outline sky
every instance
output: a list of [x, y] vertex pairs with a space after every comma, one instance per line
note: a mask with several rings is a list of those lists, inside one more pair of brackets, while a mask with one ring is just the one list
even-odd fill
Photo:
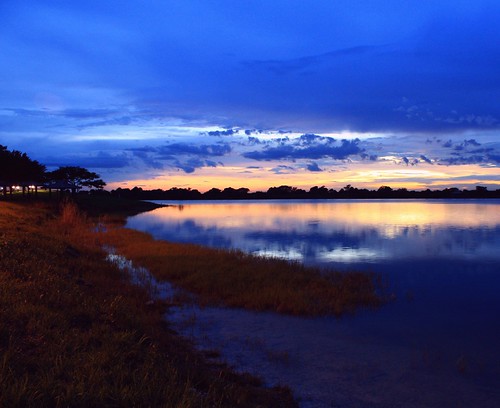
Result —
[[107, 189], [138, 186], [146, 188], [190, 187], [205, 191], [213, 187], [246, 187], [254, 191], [285, 184], [307, 189], [319, 185], [338, 189], [348, 184], [361, 188], [377, 188], [384, 185], [414, 189], [500, 187], [500, 4], [497, 0], [441, 1], [349, 0], [182, 0], [117, 0], [95, 1], [1, 0], [0, 13], [0, 144], [26, 153], [51, 169], [72, 164], [97, 172], [108, 183]]

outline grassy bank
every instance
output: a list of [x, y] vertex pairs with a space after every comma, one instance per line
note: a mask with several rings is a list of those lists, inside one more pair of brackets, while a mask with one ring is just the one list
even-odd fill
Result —
[[[287, 314], [311, 316], [324, 315], [340, 315], [353, 312], [359, 308], [380, 306], [383, 301], [379, 293], [380, 285], [375, 275], [364, 272], [343, 273], [332, 271], [326, 271], [304, 266], [299, 263], [253, 256], [236, 250], [229, 251], [187, 244], [179, 244], [154, 239], [149, 234], [125, 228], [119, 222], [114, 228], [110, 225], [103, 237], [106, 243], [116, 248], [117, 252], [132, 260], [136, 265], [146, 267], [160, 280], [166, 280], [195, 295], [196, 300], [203, 305], [217, 305], [243, 308], [260, 311], [274, 311]], [[102, 213], [113, 206], [102, 206]], [[110, 218], [117, 220], [116, 216]]]
[[[287, 389], [263, 389], [255, 378], [235, 374], [226, 368], [211, 364], [168, 328], [162, 317], [164, 311], [161, 305], [151, 305], [145, 290], [130, 284], [120, 270], [105, 260], [102, 244], [109, 240], [118, 244], [119, 229], [113, 230], [108, 236], [94, 231], [90, 222], [71, 203], [58, 212], [44, 204], [32, 201], [26, 204], [0, 202], [0, 406], [161, 406], [184, 407], [219, 406], [295, 406]], [[127, 213], [130, 209], [123, 209], [122, 214]]]
[[135, 264], [148, 268], [159, 280], [167, 280], [195, 295], [197, 301], [203, 305], [218, 305], [243, 308], [260, 311], [274, 311], [287, 314], [308, 316], [327, 315], [340, 315], [353, 312], [360, 307], [377, 307], [383, 302], [377, 292], [375, 276], [368, 273], [355, 272], [349, 273], [325, 272], [296, 263], [254, 256], [236, 250], [228, 251], [187, 244], [178, 244], [154, 239], [149, 234], [125, 228], [111, 228], [105, 235], [106, 242], [116, 248], [117, 252], [132, 260]]

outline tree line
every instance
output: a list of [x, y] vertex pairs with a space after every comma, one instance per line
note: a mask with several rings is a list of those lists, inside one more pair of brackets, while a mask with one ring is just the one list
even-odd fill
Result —
[[160, 189], [146, 190], [139, 187], [130, 188], [119, 188], [108, 193], [102, 190], [106, 184], [98, 174], [78, 166], [64, 166], [52, 171], [47, 171], [46, 166], [17, 150], [9, 150], [6, 146], [0, 145], [0, 188], [4, 195], [11, 194], [15, 186], [21, 187], [24, 193], [34, 187], [36, 193], [38, 187], [76, 192], [85, 187], [102, 193], [124, 198], [146, 200], [233, 200], [256, 199], [359, 199], [446, 198], [500, 198], [500, 189], [492, 191], [483, 186], [476, 186], [474, 190], [460, 190], [454, 187], [441, 190], [429, 190], [415, 191], [404, 188], [394, 189], [388, 186], [382, 186], [376, 190], [361, 189], [348, 185], [338, 190], [328, 188], [324, 186], [315, 186], [307, 190], [285, 185], [270, 188], [266, 191], [251, 192], [248, 188], [234, 188], [230, 187], [222, 189], [213, 188], [203, 193], [195, 189], [174, 187], [167, 190]]
[[37, 161], [32, 159], [25, 153], [15, 150], [9, 150], [6, 146], [0, 145], [0, 187], [4, 196], [12, 193], [15, 187], [22, 188], [23, 194], [33, 188], [37, 192], [39, 187], [47, 189], [66, 190], [76, 192], [85, 187], [99, 189], [103, 189], [106, 183], [101, 179], [99, 175], [84, 168], [77, 166], [64, 166], [52, 171], [47, 171], [46, 166]]
[[500, 189], [492, 191], [483, 186], [476, 186], [474, 190], [461, 190], [457, 188], [448, 188], [441, 190], [431, 190], [415, 191], [404, 188], [394, 189], [388, 186], [382, 186], [375, 190], [361, 189], [348, 185], [338, 190], [315, 186], [307, 190], [284, 185], [277, 187], [272, 187], [265, 191], [250, 192], [249, 188], [233, 188], [229, 187], [223, 189], [213, 188], [204, 193], [202, 193], [195, 189], [174, 187], [168, 190], [157, 189], [151, 190], [145, 190], [139, 187], [130, 188], [120, 188], [110, 191], [112, 195], [123, 198], [147, 200], [234, 200], [257, 199], [398, 199], [421, 198], [430, 199], [447, 198], [500, 198]]

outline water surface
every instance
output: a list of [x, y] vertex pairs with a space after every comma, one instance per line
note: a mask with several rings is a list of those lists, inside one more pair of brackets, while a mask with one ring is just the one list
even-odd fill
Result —
[[127, 226], [149, 232], [158, 238], [180, 242], [192, 242], [216, 247], [237, 248], [254, 254], [279, 257], [342, 270], [370, 270], [382, 274], [397, 297], [395, 301], [379, 310], [362, 312], [339, 320], [332, 318], [305, 319], [221, 309], [193, 309], [174, 312], [178, 322], [183, 316], [191, 325], [181, 327], [199, 340], [200, 346], [219, 348], [227, 360], [239, 368], [262, 375], [271, 384], [283, 383], [290, 385], [304, 406], [476, 406], [497, 406], [500, 402], [500, 295], [500, 200], [458, 201], [347, 201], [174, 202], [172, 206], [131, 217]]
[[438, 258], [471, 259], [481, 257], [485, 260], [498, 261], [500, 257], [498, 251], [500, 220], [499, 201], [388, 201], [271, 201], [215, 201], [172, 202], [172, 206], [136, 216], [129, 220], [129, 226], [150, 231], [158, 237], [179, 242], [193, 242], [205, 245], [228, 248], [239, 248], [248, 252], [299, 260], [306, 263], [338, 263], [367, 262], [378, 263], [389, 260]]

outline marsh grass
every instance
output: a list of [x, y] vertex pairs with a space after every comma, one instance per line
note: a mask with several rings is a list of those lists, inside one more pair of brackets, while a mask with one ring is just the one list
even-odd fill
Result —
[[117, 266], [105, 261], [106, 255], [102, 249], [104, 233], [93, 228], [92, 222], [70, 201], [55, 210], [51, 205], [0, 202], [0, 407], [30, 406], [34, 407], [91, 406], [157, 406], [180, 407], [223, 406], [295, 406], [288, 389], [267, 390], [254, 384], [255, 380], [236, 374], [224, 367], [213, 367], [184, 340], [170, 330], [163, 319], [164, 309], [161, 305], [150, 305], [147, 291], [131, 284]]
[[361, 307], [378, 307], [383, 301], [379, 291], [380, 287], [375, 275], [370, 273], [356, 272], [343, 273], [331, 271], [325, 271], [282, 260], [253, 256], [237, 250], [222, 250], [187, 244], [179, 244], [153, 239], [149, 234], [125, 228], [109, 228], [103, 239], [136, 264], [147, 268], [157, 279], [169, 281], [175, 285], [196, 295], [200, 305], [217, 305], [243, 308], [260, 311], [273, 311], [284, 314], [313, 316], [322, 315], [340, 315], [353, 312]]

